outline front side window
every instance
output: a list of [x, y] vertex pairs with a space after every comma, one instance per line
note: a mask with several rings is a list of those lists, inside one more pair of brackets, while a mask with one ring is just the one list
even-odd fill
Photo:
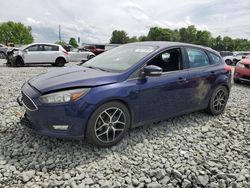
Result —
[[139, 44], [126, 44], [110, 50], [106, 52], [99, 55], [83, 64], [83, 66], [94, 68], [97, 68], [112, 72], [121, 72], [125, 71], [137, 63], [143, 58], [158, 48], [155, 46], [150, 46]]
[[197, 49], [193, 48], [187, 48], [187, 52], [189, 63], [189, 68], [194, 68], [201, 67], [209, 65], [209, 61], [208, 57], [204, 51], [202, 50]]
[[38, 46], [36, 45], [32, 45], [34, 46], [31, 46], [27, 48], [29, 52], [38, 51]]
[[159, 67], [162, 68], [163, 72], [176, 71], [182, 69], [181, 54], [181, 50], [177, 48], [178, 49], [171, 49], [164, 52], [157, 56], [151, 60], [150, 61], [147, 65], [154, 65]]

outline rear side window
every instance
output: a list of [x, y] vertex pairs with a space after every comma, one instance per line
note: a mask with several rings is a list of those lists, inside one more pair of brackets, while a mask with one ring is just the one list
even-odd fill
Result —
[[211, 60], [211, 64], [217, 64], [221, 62], [221, 58], [218, 56], [214, 54], [209, 52], [208, 54], [209, 54]]
[[58, 51], [59, 49], [59, 47], [57, 46], [48, 45], [44, 45], [44, 51]]
[[204, 51], [202, 50], [197, 49], [193, 48], [187, 48], [187, 52], [189, 61], [189, 68], [193, 68], [205, 66], [209, 65], [209, 61], [208, 57]]
[[27, 48], [30, 52], [34, 51], [38, 51], [38, 46], [36, 45], [32, 45], [34, 46], [31, 46]]

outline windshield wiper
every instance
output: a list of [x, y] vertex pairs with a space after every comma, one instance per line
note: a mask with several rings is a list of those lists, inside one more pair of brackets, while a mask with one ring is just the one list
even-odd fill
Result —
[[106, 72], [110, 72], [107, 70], [102, 68], [90, 66], [83, 66], [85, 67], [97, 70], [105, 71]]

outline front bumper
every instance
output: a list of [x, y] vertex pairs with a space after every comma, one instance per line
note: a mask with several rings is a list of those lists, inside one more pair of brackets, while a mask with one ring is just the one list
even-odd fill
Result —
[[[22, 125], [29, 129], [36, 134], [54, 137], [58, 138], [77, 139], [83, 139], [85, 135], [85, 131], [88, 121], [89, 117], [94, 110], [94, 106], [89, 104], [83, 100], [79, 100], [75, 102], [64, 104], [46, 105], [41, 103], [36, 97], [32, 97], [32, 95], [28, 95], [35, 104], [36, 104], [37, 108], [36, 110], [31, 110], [27, 108], [27, 105], [24, 105], [24, 101], [19, 97], [17, 100], [19, 105], [25, 107], [25, 114], [20, 120], [21, 125]], [[59, 130], [55, 128], [57, 126], [67, 126], [67, 129], [63, 130]], [[30, 94], [34, 91], [30, 92], [25, 92]], [[28, 87], [31, 91], [33, 89]]]
[[234, 79], [237, 80], [241, 81], [248, 82], [250, 83], [250, 68], [246, 68], [236, 67], [235, 70], [234, 75]]

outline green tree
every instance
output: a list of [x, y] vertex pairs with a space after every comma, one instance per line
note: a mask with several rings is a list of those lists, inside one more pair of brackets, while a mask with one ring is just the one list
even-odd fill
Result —
[[182, 28], [179, 30], [180, 38], [180, 42], [195, 43], [196, 43], [196, 38], [197, 30], [194, 25], [190, 25], [192, 26], [188, 26], [187, 28]]
[[212, 38], [211, 33], [207, 31], [197, 31], [196, 36], [196, 38], [195, 43], [201, 45], [207, 46], [211, 46], [212, 44], [212, 40], [211, 40]]
[[233, 38], [231, 38], [227, 36], [223, 38], [223, 46], [224, 44], [223, 48], [224, 50], [233, 51], [234, 49], [234, 43], [232, 39]]
[[7, 43], [24, 44], [28, 44], [33, 42], [32, 29], [29, 25], [28, 27], [19, 22], [18, 23], [10, 21], [6, 22], [4, 22], [0, 24], [0, 42], [7, 44]]
[[191, 43], [205, 46], [210, 47], [216, 50], [221, 51], [250, 51], [250, 41], [246, 39], [233, 39], [227, 36], [223, 38], [221, 36], [213, 37], [211, 33], [209, 31], [203, 30], [197, 30], [194, 25], [192, 25], [185, 28], [184, 27], [179, 29], [172, 30], [168, 28], [152, 27], [149, 31], [147, 36], [142, 36], [129, 38], [126, 33], [125, 31], [119, 31], [115, 30], [112, 34], [111, 40], [111, 43], [116, 43], [123, 44], [128, 42], [145, 41], [150, 41], [148, 40], [157, 41], [173, 41]]
[[166, 29], [157, 27], [152, 27], [154, 28], [150, 28], [147, 38], [148, 40], [155, 41], [170, 41], [172, 36], [172, 32], [173, 33], [170, 29]]
[[136, 36], [134, 36], [131, 38], [128, 37], [127, 42], [130, 43], [134, 42], [138, 42], [138, 40]]
[[63, 40], [60, 41], [56, 41], [55, 44], [64, 45], [68, 44]]
[[110, 41], [111, 44], [124, 44], [128, 42], [129, 41], [129, 37], [128, 37], [126, 32], [122, 30], [118, 31], [120, 30], [116, 30], [112, 32], [112, 35]]
[[69, 43], [69, 44], [75, 48], [79, 47], [78, 46], [77, 42], [75, 38], [70, 38]]
[[138, 39], [138, 41], [147, 41], [147, 39], [148, 41], [147, 36], [140, 36]]

